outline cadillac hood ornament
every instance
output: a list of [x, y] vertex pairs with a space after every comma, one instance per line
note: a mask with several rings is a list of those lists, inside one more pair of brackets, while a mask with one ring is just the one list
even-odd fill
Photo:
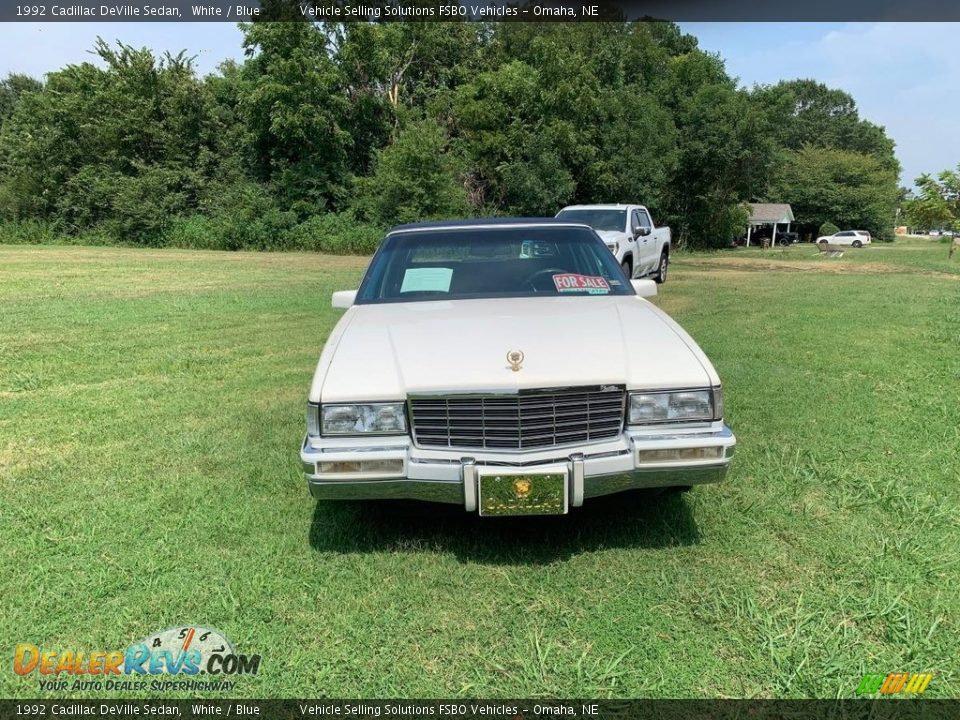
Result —
[[507, 353], [507, 360], [508, 360], [510, 369], [514, 372], [521, 370], [523, 361], [525, 356], [522, 351], [512, 351], [512, 350]]

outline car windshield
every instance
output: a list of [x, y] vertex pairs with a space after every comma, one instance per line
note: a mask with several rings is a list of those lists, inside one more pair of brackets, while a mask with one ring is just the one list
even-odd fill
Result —
[[545, 226], [480, 226], [460, 228], [427, 228], [390, 234], [374, 258], [357, 294], [357, 304], [458, 299], [521, 297], [631, 295], [634, 290], [613, 256], [592, 230], [585, 227]]
[[626, 209], [571, 209], [562, 211], [556, 216], [561, 219], [579, 222], [586, 224], [598, 231], [624, 231], [626, 224]]

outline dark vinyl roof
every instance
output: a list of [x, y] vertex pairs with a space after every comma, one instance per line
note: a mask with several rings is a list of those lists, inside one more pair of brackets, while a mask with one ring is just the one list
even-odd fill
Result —
[[521, 218], [511, 217], [494, 217], [490, 218], [456, 219], [403, 224], [392, 227], [387, 234], [423, 229], [466, 228], [493, 226], [526, 225], [557, 226], [577, 226], [590, 227], [582, 223], [562, 219], [542, 217]]

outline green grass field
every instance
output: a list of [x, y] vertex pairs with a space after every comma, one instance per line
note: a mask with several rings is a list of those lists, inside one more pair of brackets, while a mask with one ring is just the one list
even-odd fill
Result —
[[220, 628], [242, 652], [262, 654], [260, 674], [238, 680], [235, 697], [445, 697], [851, 697], [864, 672], [934, 671], [926, 697], [960, 697], [956, 660], [960, 637], [960, 256], [948, 262], [946, 245], [917, 241], [850, 251], [838, 259], [817, 258], [813, 247], [679, 255], [657, 301], [701, 343], [724, 379], [728, 420], [740, 442], [728, 482], [680, 496], [628, 495], [596, 500], [567, 517], [501, 523], [415, 504], [315, 504], [306, 493], [297, 457], [307, 388], [319, 351], [340, 313], [329, 308], [330, 291], [356, 286], [367, 261], [306, 254], [267, 254], [0, 245], [0, 697], [38, 696], [37, 678], [12, 674], [13, 647], [18, 641], [72, 651], [122, 648], [158, 629], [193, 622]]

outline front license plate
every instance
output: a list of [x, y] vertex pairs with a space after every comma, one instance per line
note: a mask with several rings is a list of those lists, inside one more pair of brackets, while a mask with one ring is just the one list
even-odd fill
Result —
[[567, 473], [561, 469], [549, 472], [480, 472], [478, 486], [479, 496], [479, 515], [486, 516], [556, 515], [567, 513], [568, 504], [567, 487]]

